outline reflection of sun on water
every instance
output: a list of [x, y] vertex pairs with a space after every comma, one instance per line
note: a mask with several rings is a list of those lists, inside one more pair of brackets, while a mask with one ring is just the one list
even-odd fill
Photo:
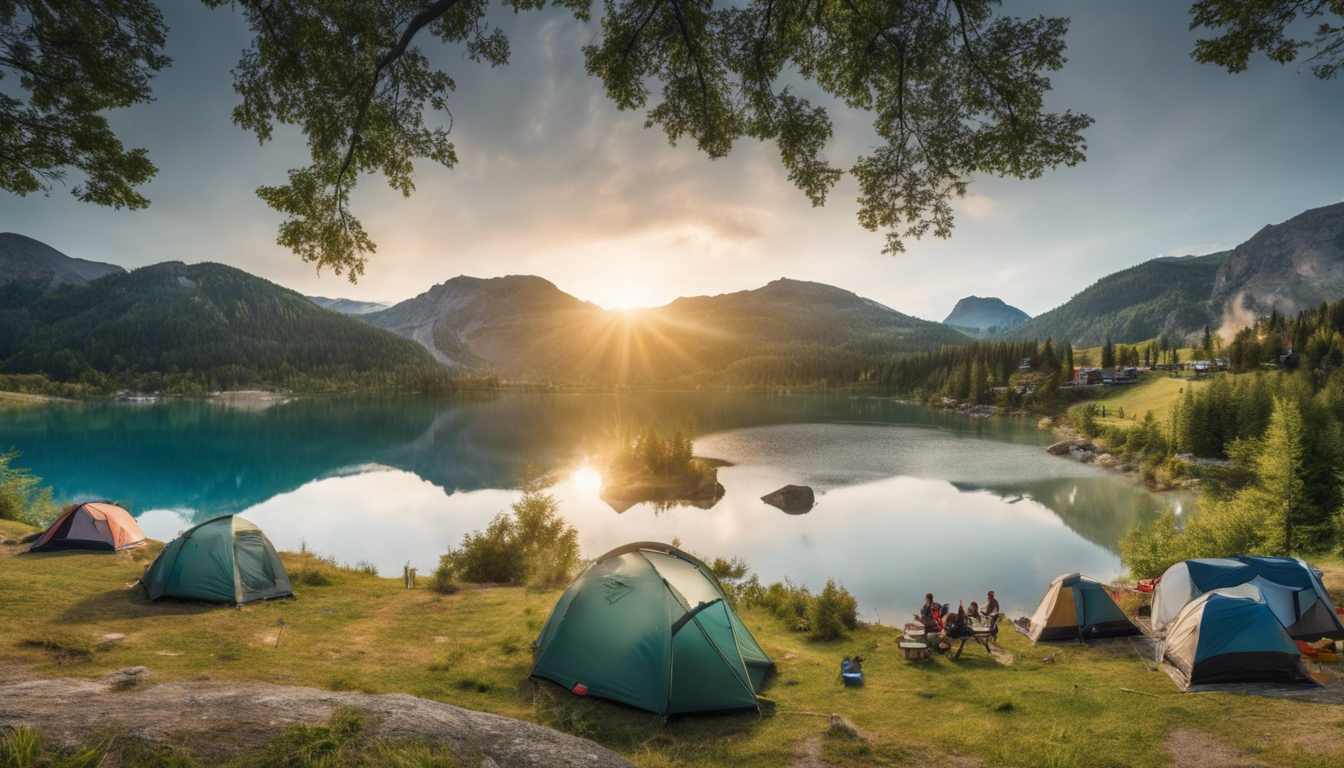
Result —
[[576, 488], [582, 492], [595, 494], [600, 490], [602, 479], [597, 469], [585, 461], [571, 476], [571, 480]]

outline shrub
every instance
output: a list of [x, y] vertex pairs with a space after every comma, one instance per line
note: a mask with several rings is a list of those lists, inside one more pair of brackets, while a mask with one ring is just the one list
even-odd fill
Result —
[[1095, 403], [1086, 403], [1069, 413], [1069, 420], [1074, 423], [1083, 435], [1089, 438], [1095, 438], [1100, 432], [1100, 425], [1097, 419], [1101, 413], [1101, 408]]
[[13, 462], [21, 455], [15, 448], [5, 452], [0, 452], [0, 519], [17, 521], [41, 527], [55, 519], [58, 511], [52, 500], [52, 490], [48, 487], [40, 487], [40, 479], [27, 469], [14, 466]]
[[838, 586], [833, 579], [828, 579], [824, 588], [809, 604], [807, 614], [810, 626], [810, 636], [815, 639], [832, 640], [845, 636], [847, 630], [851, 630], [857, 627], [857, 600], [842, 586]]
[[361, 560], [356, 563], [354, 570], [365, 575], [377, 577], [378, 575], [378, 571], [376, 565], [367, 560]]
[[1134, 528], [1128, 531], [1120, 542], [1121, 558], [1133, 577], [1140, 579], [1158, 577], [1171, 565], [1186, 559], [1189, 547], [1178, 526], [1174, 512], [1168, 510], [1147, 528]]
[[812, 599], [809, 591], [804, 587], [796, 585], [790, 580], [786, 578], [783, 583], [775, 582], [765, 589], [761, 604], [769, 609], [778, 617], [795, 627], [802, 621], [806, 620], [808, 607]]
[[441, 561], [440, 570], [447, 569], [448, 576], [470, 582], [524, 584], [543, 587], [562, 585], [571, 579], [580, 562], [577, 531], [560, 516], [556, 499], [534, 484], [526, 484], [522, 497], [511, 506], [511, 513], [498, 514], [484, 530], [465, 535], [461, 546], [448, 552]]
[[460, 590], [454, 579], [453, 566], [451, 555], [442, 555], [439, 563], [429, 580], [429, 588], [433, 591], [440, 594], [453, 594]]

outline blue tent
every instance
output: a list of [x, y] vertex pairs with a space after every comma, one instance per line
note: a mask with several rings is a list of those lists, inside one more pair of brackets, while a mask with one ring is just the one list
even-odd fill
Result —
[[1258, 588], [1250, 584], [1210, 591], [1186, 605], [1169, 627], [1162, 648], [1162, 655], [1185, 674], [1189, 684], [1244, 682], [1314, 683], [1301, 664], [1299, 650], [1269, 606]]
[[1264, 602], [1287, 630], [1290, 638], [1316, 640], [1325, 637], [1344, 640], [1344, 627], [1322, 583], [1308, 564], [1296, 558], [1243, 557], [1194, 559], [1175, 564], [1164, 573], [1154, 592], [1152, 618], [1154, 630], [1164, 632], [1186, 605], [1201, 595], [1214, 590], [1248, 584], [1258, 587]]

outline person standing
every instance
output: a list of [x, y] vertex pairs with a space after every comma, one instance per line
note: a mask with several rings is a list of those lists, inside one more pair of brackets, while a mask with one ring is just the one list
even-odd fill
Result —
[[989, 590], [987, 596], [987, 600], [983, 608], [983, 613], [987, 619], [991, 618], [1000, 612], [1000, 607], [993, 590]]

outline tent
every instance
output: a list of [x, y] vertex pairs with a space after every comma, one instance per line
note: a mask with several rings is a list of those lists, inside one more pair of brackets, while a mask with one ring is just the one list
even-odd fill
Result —
[[1170, 624], [1161, 648], [1161, 654], [1184, 674], [1189, 684], [1245, 682], [1314, 683], [1302, 666], [1299, 649], [1269, 607], [1260, 589], [1248, 583], [1237, 586], [1212, 590], [1186, 604]]
[[1294, 639], [1315, 640], [1325, 637], [1344, 640], [1344, 628], [1320, 579], [1304, 561], [1294, 558], [1243, 557], [1230, 558], [1194, 559], [1175, 564], [1164, 573], [1153, 592], [1152, 624], [1154, 631], [1165, 632], [1187, 604], [1210, 590], [1250, 583], [1258, 587], [1266, 604]]
[[1078, 638], [1082, 640], [1140, 634], [1139, 630], [1116, 604], [1100, 582], [1076, 572], [1058, 577], [1052, 582], [1031, 619], [1028, 637], [1034, 642]]
[[728, 604], [724, 590], [709, 568], [695, 557], [667, 544], [640, 542], [620, 547], [598, 558], [560, 597], [539, 637], [532, 677], [551, 680], [579, 694], [605, 698], [664, 715], [758, 708], [756, 696], [772, 663]]
[[287, 574], [273, 545], [256, 525], [234, 514], [211, 519], [184, 532], [166, 546], [141, 579], [151, 600], [167, 597], [242, 604], [254, 601], [293, 595]]
[[56, 520], [30, 548], [30, 552], [70, 548], [114, 551], [138, 546], [145, 542], [145, 537], [135, 520], [127, 510], [108, 502], [89, 502], [71, 507]]

